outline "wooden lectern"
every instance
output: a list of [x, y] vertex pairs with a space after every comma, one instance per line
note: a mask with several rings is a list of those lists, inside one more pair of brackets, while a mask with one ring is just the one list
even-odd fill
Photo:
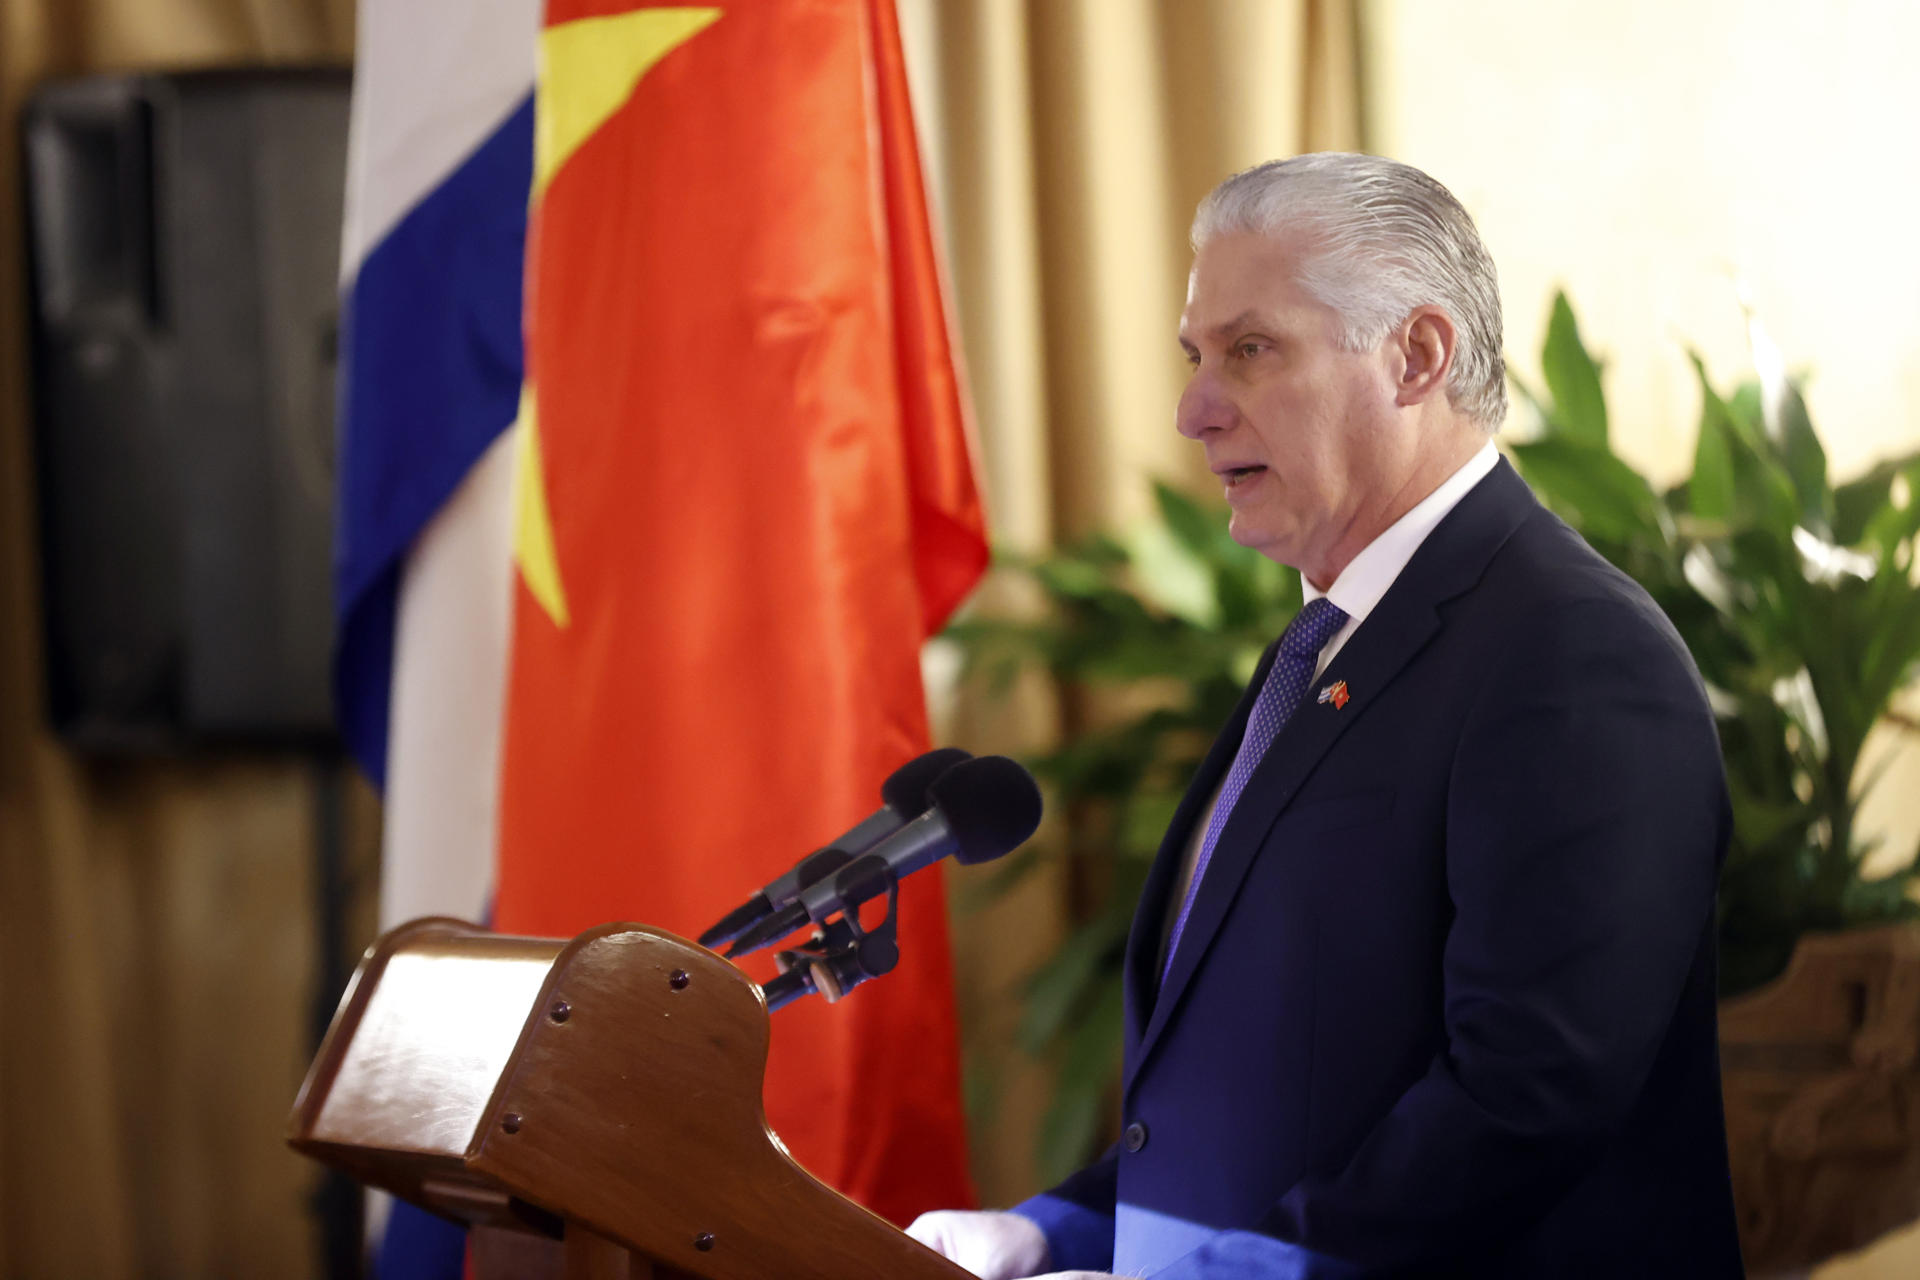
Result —
[[370, 949], [351, 982], [295, 1103], [290, 1145], [367, 1183], [473, 1227], [473, 1263], [480, 1280], [545, 1275], [613, 1280], [684, 1275], [720, 1280], [967, 1280], [969, 1274], [819, 1182], [792, 1160], [766, 1123], [760, 1096], [770, 1030], [764, 1000], [754, 983], [721, 957], [665, 932], [636, 925], [607, 925], [568, 941], [502, 936], [453, 919], [424, 919], [388, 932]]

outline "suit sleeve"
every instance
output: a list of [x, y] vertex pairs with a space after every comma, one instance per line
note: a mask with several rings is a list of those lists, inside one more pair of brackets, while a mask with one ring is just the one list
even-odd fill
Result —
[[1715, 879], [1728, 821], [1717, 734], [1691, 661], [1656, 609], [1623, 598], [1585, 601], [1512, 626], [1504, 652], [1487, 653], [1487, 677], [1465, 720], [1449, 783], [1446, 847], [1448, 889], [1455, 912], [1443, 954], [1445, 1046], [1343, 1163], [1297, 1182], [1259, 1226], [1273, 1248], [1242, 1240], [1238, 1268], [1223, 1269], [1204, 1247], [1159, 1273], [1170, 1280], [1255, 1273], [1304, 1277], [1371, 1275], [1470, 1253], [1538, 1219], [1593, 1167], [1631, 1110], [1651, 1071], [1690, 973], [1712, 939]]
[[1038, 1224], [1048, 1241], [1051, 1269], [1103, 1272], [1111, 1268], [1113, 1260], [1118, 1149], [1115, 1145], [1098, 1160], [1073, 1174], [1060, 1184], [1013, 1207], [1013, 1211]]

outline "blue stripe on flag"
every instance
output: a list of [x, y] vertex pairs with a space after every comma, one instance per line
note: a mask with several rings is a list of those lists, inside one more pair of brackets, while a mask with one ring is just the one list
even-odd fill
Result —
[[338, 626], [333, 675], [337, 714], [346, 745], [375, 784], [384, 786], [394, 633], [402, 565], [412, 542], [516, 413], [523, 374], [522, 275], [533, 152], [533, 101], [530, 93], [491, 135], [397, 224], [362, 261], [344, 302], [338, 502], [334, 565]]
[[466, 1236], [464, 1228], [405, 1201], [396, 1200], [393, 1204], [386, 1231], [373, 1263], [373, 1280], [463, 1280]]

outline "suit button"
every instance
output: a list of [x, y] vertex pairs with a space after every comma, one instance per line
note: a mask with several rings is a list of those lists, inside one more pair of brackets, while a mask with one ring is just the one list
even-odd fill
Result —
[[1138, 1121], [1127, 1125], [1123, 1133], [1123, 1142], [1126, 1150], [1130, 1153], [1137, 1153], [1146, 1145], [1148, 1138], [1148, 1131], [1146, 1126]]

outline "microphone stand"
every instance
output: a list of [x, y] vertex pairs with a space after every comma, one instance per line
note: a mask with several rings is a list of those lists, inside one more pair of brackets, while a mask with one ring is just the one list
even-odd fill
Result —
[[891, 971], [898, 964], [897, 922], [898, 878], [881, 859], [872, 858], [886, 884], [886, 910], [883, 919], [871, 929], [861, 926], [858, 903], [849, 906], [838, 916], [819, 924], [809, 942], [775, 954], [781, 974], [761, 988], [770, 1012], [812, 992], [831, 1003], [836, 1002], [861, 983]]

